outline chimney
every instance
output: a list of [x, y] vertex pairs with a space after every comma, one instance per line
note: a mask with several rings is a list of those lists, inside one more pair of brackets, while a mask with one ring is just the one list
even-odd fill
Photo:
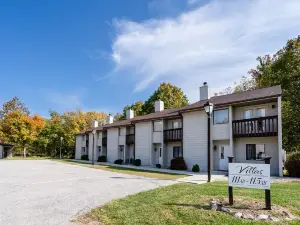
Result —
[[164, 110], [164, 102], [160, 100], [156, 101], [155, 102], [155, 112], [159, 112]]
[[205, 83], [204, 81], [203, 86], [200, 87], [200, 101], [203, 100], [208, 100], [209, 98], [209, 88], [206, 81]]
[[126, 119], [128, 120], [133, 118], [134, 116], [134, 111], [131, 109], [130, 109], [126, 111]]
[[93, 120], [92, 124], [92, 128], [97, 128], [98, 126], [98, 121], [97, 120]]
[[108, 124], [112, 124], [113, 122], [113, 118], [112, 114], [110, 114], [108, 115], [106, 120], [108, 121], [106, 121], [107, 123]]

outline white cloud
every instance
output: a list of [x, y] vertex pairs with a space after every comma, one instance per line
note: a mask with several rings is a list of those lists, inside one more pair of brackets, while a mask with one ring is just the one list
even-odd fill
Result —
[[76, 90], [78, 91], [73, 93], [61, 92], [54, 89], [42, 89], [41, 92], [44, 96], [46, 100], [50, 103], [54, 104], [59, 110], [71, 110], [78, 109], [83, 107], [82, 98], [85, 94], [85, 90], [84, 89]]
[[192, 10], [181, 14], [175, 18], [161, 19], [154, 19], [141, 22], [136, 22], [128, 20], [115, 20], [116, 36], [112, 45], [111, 59], [115, 62], [117, 71], [125, 72], [127, 79], [133, 79], [136, 84], [134, 91], [140, 91], [148, 87], [155, 82], [169, 81], [183, 88], [193, 102], [198, 99], [198, 87], [205, 81], [215, 88], [225, 87], [247, 74], [248, 70], [256, 66], [256, 60], [257, 56], [275, 52], [285, 44], [288, 38], [292, 38], [299, 34], [300, 28], [300, 0], [256, 0], [250, 1], [232, 0], [228, 1], [216, 0]]

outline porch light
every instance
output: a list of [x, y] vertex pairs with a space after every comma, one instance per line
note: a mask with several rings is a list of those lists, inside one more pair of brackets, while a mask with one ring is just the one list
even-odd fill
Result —
[[213, 103], [208, 102], [204, 104], [204, 108], [208, 116], [210, 116], [212, 114], [214, 106]]

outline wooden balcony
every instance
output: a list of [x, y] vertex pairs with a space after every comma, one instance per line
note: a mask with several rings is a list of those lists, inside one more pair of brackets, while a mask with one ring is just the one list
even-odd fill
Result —
[[239, 120], [232, 121], [233, 135], [234, 138], [245, 137], [264, 137], [277, 136], [278, 130], [278, 116], [271, 116], [267, 117], [263, 117], [250, 119]]
[[165, 142], [180, 141], [182, 140], [183, 134], [182, 128], [178, 128], [176, 129], [172, 129], [164, 130], [164, 140]]
[[128, 145], [136, 143], [135, 142], [135, 134], [127, 134], [126, 137], [126, 144]]
[[107, 146], [107, 137], [102, 137], [102, 146]]

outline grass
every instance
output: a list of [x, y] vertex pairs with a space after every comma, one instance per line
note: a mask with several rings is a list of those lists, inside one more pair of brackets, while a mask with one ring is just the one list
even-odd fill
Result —
[[168, 180], [174, 180], [188, 176], [186, 175], [179, 174], [167, 173], [153, 171], [149, 171], [136, 169], [120, 167], [113, 166], [107, 165], [92, 165], [87, 162], [75, 162], [67, 160], [56, 160], [59, 162], [63, 162], [65, 163], [78, 165], [87, 167], [91, 168], [104, 170], [114, 172], [125, 174], [148, 177], [153, 178], [163, 179]]
[[54, 159], [50, 157], [44, 157], [32, 156], [24, 158], [24, 157], [17, 156], [15, 157], [5, 158], [5, 160], [43, 160]]
[[[120, 224], [125, 225], [146, 224], [157, 225], [166, 224], [170, 225], [185, 224], [200, 224], [204, 225], [219, 224], [267, 224], [263, 222], [240, 220], [221, 212], [215, 212], [210, 210], [200, 209], [208, 205], [210, 198], [227, 197], [227, 182], [215, 182], [200, 185], [188, 184], [176, 184], [171, 186], [163, 187], [129, 196], [125, 198], [112, 201], [99, 208], [94, 209], [89, 213], [84, 216], [78, 218], [78, 223], [82, 223], [82, 219], [91, 222], [91, 224], [97, 224], [116, 225]], [[300, 216], [300, 182], [284, 182], [282, 183], [276, 183], [271, 185], [272, 204], [277, 204], [289, 209], [295, 216]], [[250, 189], [234, 188], [234, 198], [248, 198], [254, 200], [264, 201], [264, 190]], [[275, 224], [300, 224], [300, 221], [286, 221]]]

